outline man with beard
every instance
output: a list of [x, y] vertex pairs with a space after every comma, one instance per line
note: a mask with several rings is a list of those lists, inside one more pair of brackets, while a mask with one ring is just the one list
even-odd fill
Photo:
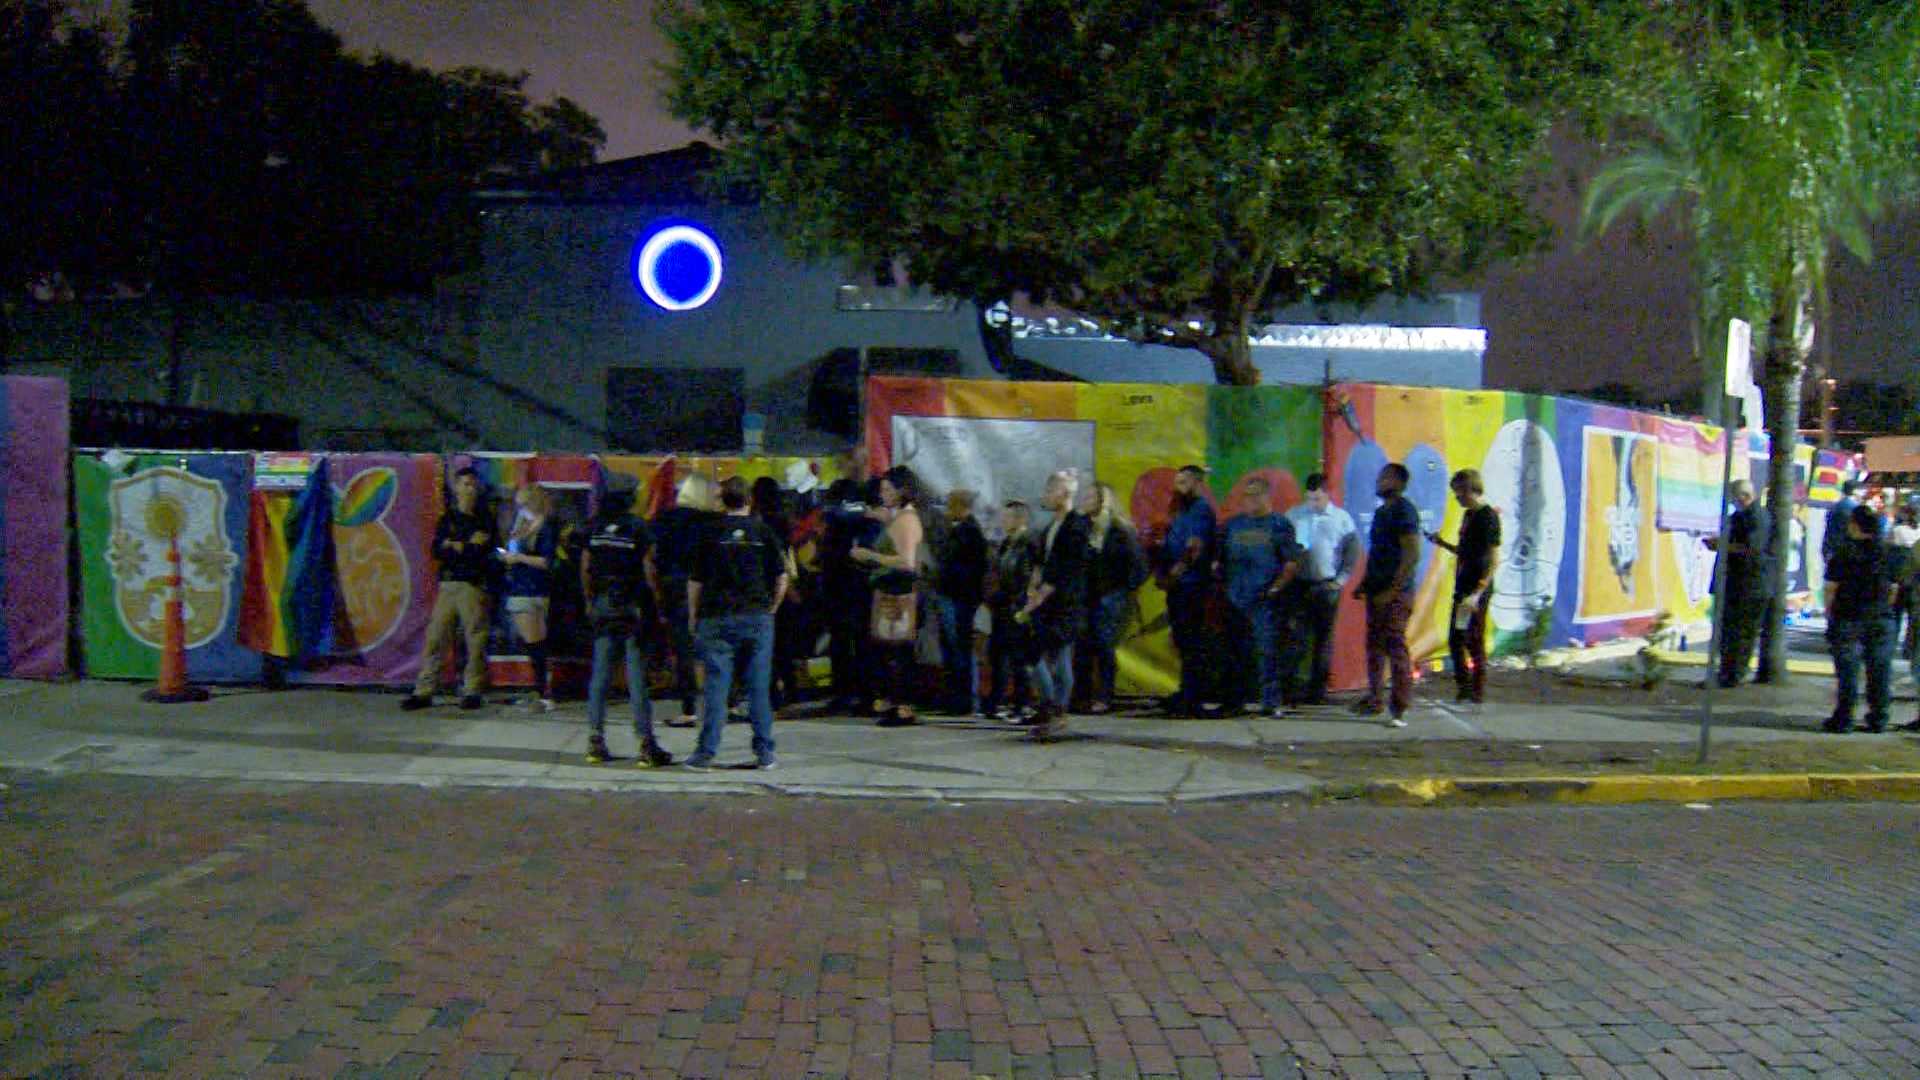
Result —
[[1207, 622], [1208, 597], [1212, 586], [1211, 570], [1216, 556], [1216, 519], [1213, 507], [1204, 494], [1205, 469], [1189, 463], [1176, 473], [1173, 504], [1174, 514], [1161, 553], [1160, 585], [1166, 593], [1166, 604], [1173, 642], [1181, 658], [1180, 686], [1171, 711], [1177, 716], [1199, 716], [1213, 682], [1213, 658]]

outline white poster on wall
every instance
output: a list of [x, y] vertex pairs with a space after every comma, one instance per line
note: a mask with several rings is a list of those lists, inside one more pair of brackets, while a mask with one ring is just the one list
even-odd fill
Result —
[[1061, 468], [1079, 470], [1083, 489], [1093, 478], [1096, 424], [1090, 420], [1049, 420], [903, 416], [892, 417], [893, 463], [911, 469], [935, 501], [957, 487], [977, 492], [976, 517], [990, 536], [999, 534], [1000, 507], [1008, 499], [1021, 499], [1033, 507], [1035, 525], [1049, 520], [1038, 504], [1048, 475]]

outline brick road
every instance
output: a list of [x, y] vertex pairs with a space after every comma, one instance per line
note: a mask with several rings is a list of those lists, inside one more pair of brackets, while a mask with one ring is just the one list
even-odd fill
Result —
[[0, 1075], [495, 1076], [523, 1075], [770, 1076], [1920, 1076], [1920, 806], [1818, 805], [1432, 811], [1242, 803], [1177, 809], [593, 796], [317, 786], [283, 788], [7, 775], [0, 824]]

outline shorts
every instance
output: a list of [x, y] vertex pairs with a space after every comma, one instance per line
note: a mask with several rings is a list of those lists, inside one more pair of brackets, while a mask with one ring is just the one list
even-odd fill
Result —
[[505, 600], [506, 611], [510, 614], [536, 614], [544, 618], [549, 613], [550, 599], [546, 597], [518, 596], [509, 596]]

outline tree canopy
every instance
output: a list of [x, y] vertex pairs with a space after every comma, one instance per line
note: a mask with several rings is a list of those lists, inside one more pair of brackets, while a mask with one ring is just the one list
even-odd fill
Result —
[[1628, 87], [1644, 5], [1606, 0], [1515, 0], [1497, 5], [1453, 0], [970, 0], [859, 4], [836, 0], [670, 0], [659, 17], [674, 46], [668, 103], [679, 117], [716, 135], [724, 148], [722, 183], [743, 183], [766, 202], [801, 255], [846, 257], [866, 266], [901, 259], [914, 282], [984, 303], [1018, 294], [1075, 309], [1136, 340], [1202, 349], [1222, 381], [1255, 382], [1247, 335], [1271, 310], [1295, 301], [1364, 300], [1383, 292], [1417, 293], [1436, 273], [1458, 274], [1535, 247], [1542, 228], [1526, 200], [1551, 125]]
[[[1686, 41], [1686, 61], [1649, 101], [1643, 136], [1595, 178], [1583, 208], [1589, 229], [1600, 230], [1633, 209], [1652, 215], [1678, 204], [1691, 230], [1703, 365], [1713, 386], [1724, 369], [1725, 328], [1730, 317], [1753, 323], [1770, 438], [1769, 486], [1776, 547], [1784, 542], [1793, 510], [1793, 456], [1807, 356], [1826, 296], [1828, 270], [1836, 244], [1863, 259], [1870, 257], [1867, 224], [1894, 199], [1912, 194], [1920, 173], [1920, 9], [1911, 0], [1797, 3], [1750, 18], [1738, 6], [1715, 5]], [[1774, 634], [1762, 670], [1784, 679], [1784, 638]], [[1785, 599], [1787, 558], [1776, 557], [1771, 586], [1777, 604]]]
[[525, 92], [529, 75], [472, 68], [437, 73], [390, 57], [351, 55], [299, 0], [133, 0], [121, 34], [83, 20], [62, 0], [0, 0], [0, 54], [12, 92], [0, 95], [0, 168], [10, 196], [0, 201], [0, 282], [10, 292], [31, 276], [58, 272], [82, 284], [139, 280], [176, 295], [227, 292], [274, 294], [417, 289], [470, 255], [476, 225], [463, 193], [491, 175], [591, 163], [605, 139], [597, 121], [565, 97], [537, 103]]

